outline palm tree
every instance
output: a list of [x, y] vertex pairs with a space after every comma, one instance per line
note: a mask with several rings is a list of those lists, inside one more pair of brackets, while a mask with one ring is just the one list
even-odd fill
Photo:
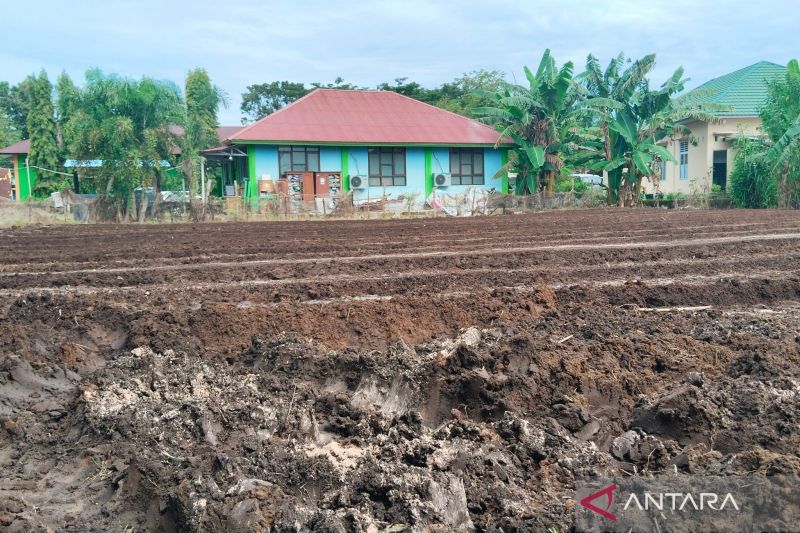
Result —
[[473, 109], [473, 113], [499, 130], [498, 144], [505, 138], [512, 138], [517, 146], [513, 151], [509, 163], [500, 172], [505, 172], [513, 165], [519, 172], [515, 187], [517, 194], [533, 193], [545, 188], [549, 194], [555, 190], [556, 178], [564, 165], [565, 157], [577, 147], [576, 131], [579, 94], [573, 76], [573, 63], [567, 62], [559, 69], [549, 49], [544, 52], [535, 76], [527, 66], [524, 70], [529, 86], [504, 82], [497, 92], [487, 95], [490, 105]]

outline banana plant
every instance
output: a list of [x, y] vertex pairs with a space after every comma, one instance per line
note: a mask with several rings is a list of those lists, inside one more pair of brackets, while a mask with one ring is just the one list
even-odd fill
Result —
[[[652, 175], [654, 162], [675, 160], [667, 149], [657, 144], [657, 138], [662, 138], [665, 134], [663, 130], [655, 132], [639, 117], [635, 117], [630, 109], [622, 109], [609, 124], [609, 130], [617, 135], [612, 148], [613, 159], [604, 162], [603, 169], [616, 177], [620, 187], [627, 186], [627, 192], [632, 194], [634, 189], [638, 189], [642, 177]], [[627, 167], [627, 174], [623, 169]]]
[[573, 63], [567, 62], [559, 69], [548, 48], [544, 53], [535, 74], [526, 66], [524, 70], [528, 86], [504, 82], [499, 91], [487, 96], [491, 104], [473, 110], [474, 115], [496, 128], [499, 132], [498, 145], [505, 139], [511, 138], [516, 145], [507, 164], [497, 174], [503, 173], [515, 167], [519, 174], [514, 186], [516, 194], [529, 194], [544, 189], [553, 193], [558, 174], [564, 166], [565, 158], [579, 146], [574, 135], [579, 96], [573, 74]]
[[[609, 176], [609, 203], [620, 202], [629, 206], [638, 199], [642, 178], [653, 175], [656, 165], [662, 161], [675, 161], [667, 149], [657, 143], [666, 137], [683, 136], [689, 133], [687, 129], [680, 121], [687, 118], [713, 120], [709, 110], [694, 104], [691, 99], [674, 97], [683, 90], [687, 79], [683, 78], [684, 71], [679, 67], [659, 89], [652, 90], [647, 76], [655, 64], [655, 55], [649, 55], [632, 63], [620, 55], [611, 62], [605, 72], [601, 72], [596, 59], [590, 55], [587, 61], [587, 70], [579, 76], [588, 95], [587, 105], [597, 112], [599, 125], [604, 134], [604, 157], [590, 165], [590, 169], [601, 169], [607, 171]], [[628, 67], [622, 70], [621, 66], [627, 63]]]
[[773, 170], [782, 175], [783, 180], [792, 170], [792, 162], [800, 163], [800, 63], [794, 58], [787, 65], [785, 81], [775, 85], [771, 88], [771, 92], [780, 97], [773, 97], [761, 113], [765, 130], [774, 143], [767, 153], [767, 162], [773, 165]]

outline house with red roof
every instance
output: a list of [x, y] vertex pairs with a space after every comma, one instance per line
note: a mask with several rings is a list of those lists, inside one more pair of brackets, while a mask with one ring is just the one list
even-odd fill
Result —
[[[508, 175], [499, 172], [507, 162], [512, 141], [499, 138], [499, 132], [484, 124], [391, 91], [317, 89], [293, 103], [246, 127], [223, 126], [218, 129], [221, 145], [202, 152], [208, 164], [216, 163], [221, 170], [212, 192], [220, 196], [243, 196], [253, 198], [272, 192], [284, 192], [291, 197], [306, 201], [335, 197], [351, 190], [354, 202], [377, 200], [424, 202], [434, 192], [450, 195], [462, 194], [472, 188], [484, 191], [508, 192]], [[12, 178], [13, 196], [24, 201], [36, 181], [36, 169], [30, 167], [30, 181], [25, 163], [30, 147], [28, 140], [0, 149], [0, 155], [10, 156], [13, 162]], [[175, 134], [182, 135], [182, 128], [173, 126]]]
[[222, 194], [256, 197], [274, 188], [283, 190], [307, 200], [352, 191], [354, 202], [370, 199], [416, 197], [419, 204], [435, 190], [448, 194], [460, 194], [471, 188], [508, 192], [508, 177], [497, 174], [507, 161], [511, 141], [499, 138], [498, 132], [487, 125], [391, 91], [324, 89], [320, 88], [266, 117], [231, 134], [222, 145], [203, 152], [207, 159], [223, 163]]

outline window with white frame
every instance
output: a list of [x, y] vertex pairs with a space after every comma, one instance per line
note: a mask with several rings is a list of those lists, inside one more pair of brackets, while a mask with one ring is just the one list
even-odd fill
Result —
[[688, 179], [688, 147], [689, 145], [688, 141], [681, 141], [679, 145], [679, 175], [680, 179]]

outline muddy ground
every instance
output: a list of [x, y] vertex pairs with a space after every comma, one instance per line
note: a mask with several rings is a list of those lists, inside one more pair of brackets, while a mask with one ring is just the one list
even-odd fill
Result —
[[575, 483], [591, 476], [800, 474], [800, 212], [599, 210], [469, 219], [180, 225], [29, 227], [0, 230], [0, 530], [219, 531], [567, 531], [575, 528]]

